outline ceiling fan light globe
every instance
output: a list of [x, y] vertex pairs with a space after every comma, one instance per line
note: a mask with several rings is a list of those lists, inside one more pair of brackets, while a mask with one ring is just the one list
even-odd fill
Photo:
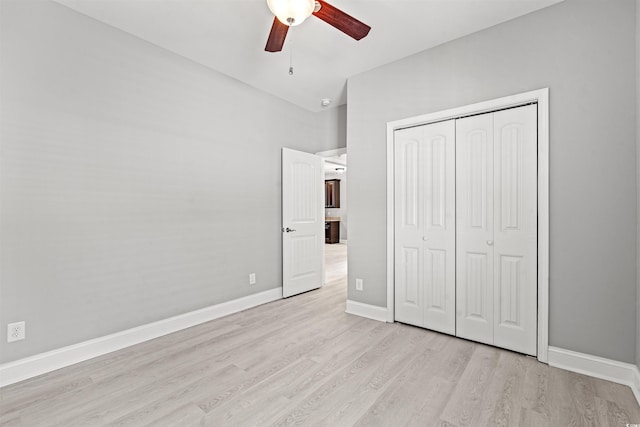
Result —
[[284, 24], [290, 26], [295, 26], [300, 24], [313, 13], [315, 6], [315, 0], [267, 0], [268, 7], [275, 16]]

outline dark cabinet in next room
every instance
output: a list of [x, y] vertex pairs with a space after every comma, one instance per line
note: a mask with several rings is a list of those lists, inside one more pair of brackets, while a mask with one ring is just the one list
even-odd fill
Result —
[[325, 180], [325, 208], [340, 208], [340, 179], [331, 179], [329, 180]]

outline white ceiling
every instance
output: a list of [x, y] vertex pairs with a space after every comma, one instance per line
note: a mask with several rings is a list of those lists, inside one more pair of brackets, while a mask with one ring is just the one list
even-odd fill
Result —
[[[331, 4], [371, 26], [370, 34], [358, 42], [313, 16], [298, 26], [290, 29], [282, 53], [265, 53], [264, 48], [273, 19], [265, 0], [54, 0], [59, 3], [260, 89], [311, 111], [320, 111], [322, 98], [332, 98], [332, 107], [346, 103], [346, 82], [349, 77], [418, 52], [556, 3], [563, 0], [328, 0]], [[294, 68], [294, 76], [288, 74], [291, 55]]]

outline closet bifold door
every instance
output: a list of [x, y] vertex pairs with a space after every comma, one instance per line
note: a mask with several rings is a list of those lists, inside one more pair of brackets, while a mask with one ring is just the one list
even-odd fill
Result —
[[399, 130], [394, 133], [395, 190], [395, 317], [398, 321], [450, 334], [455, 334], [455, 125], [453, 120]]
[[457, 336], [536, 356], [537, 323], [537, 105], [530, 105], [461, 119], [456, 121], [456, 158], [457, 180], [456, 184], [457, 222], [456, 227], [457, 273]]
[[537, 352], [537, 104], [500, 111], [494, 114], [494, 173], [496, 185], [495, 189], [494, 228], [494, 345], [535, 356]]
[[494, 261], [493, 240], [494, 183], [493, 164], [493, 114], [484, 114], [456, 120], [456, 168], [457, 172], [456, 189], [457, 219], [456, 223], [457, 281], [456, 305], [457, 319], [456, 336], [493, 345], [493, 324], [494, 320], [493, 301], [493, 265]]

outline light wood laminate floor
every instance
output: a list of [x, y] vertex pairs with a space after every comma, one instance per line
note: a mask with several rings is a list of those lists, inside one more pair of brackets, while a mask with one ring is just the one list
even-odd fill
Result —
[[334, 426], [368, 425], [389, 426], [624, 426], [628, 423], [640, 423], [640, 409], [628, 387], [542, 365], [533, 358], [401, 324], [387, 324], [345, 314], [346, 288], [345, 245], [327, 245], [327, 284], [319, 290], [267, 304], [0, 389], [0, 424], [4, 426], [89, 426], [119, 425], [196, 426], [311, 425]]

